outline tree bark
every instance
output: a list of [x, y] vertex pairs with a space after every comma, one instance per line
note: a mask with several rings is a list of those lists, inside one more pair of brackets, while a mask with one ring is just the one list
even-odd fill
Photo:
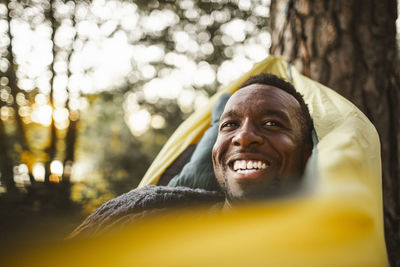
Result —
[[272, 0], [270, 9], [272, 36], [271, 54], [284, 57], [306, 75], [335, 90], [351, 101], [361, 110], [365, 113], [377, 129], [380, 136], [383, 177], [384, 210], [385, 220], [385, 234], [389, 257], [393, 266], [400, 266], [400, 192], [399, 176], [400, 172], [399, 149], [400, 140], [399, 97], [400, 80], [396, 38], [397, 0], [355, 0], [343, 1], [325, 0], [321, 1], [303, 0]]

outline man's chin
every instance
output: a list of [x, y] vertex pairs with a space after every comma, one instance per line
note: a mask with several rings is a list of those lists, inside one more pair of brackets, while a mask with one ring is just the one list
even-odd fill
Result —
[[227, 194], [227, 199], [231, 202], [239, 202], [248, 201], [261, 200], [266, 199], [272, 197], [272, 194], [270, 194], [263, 192], [235, 192], [233, 193], [231, 192]]
[[227, 191], [226, 196], [228, 200], [232, 202], [247, 201], [264, 199], [272, 196], [272, 192], [269, 192], [272, 190], [260, 190], [260, 188], [239, 188], [235, 187], [237, 188], [225, 190]]
[[264, 184], [253, 184], [249, 183], [243, 184], [231, 184], [229, 188], [224, 189], [226, 196], [228, 200], [233, 202], [244, 201], [261, 200], [277, 198], [284, 197], [295, 192], [295, 191], [299, 189], [300, 184], [298, 179], [294, 180], [284, 181], [274, 179], [268, 183]]

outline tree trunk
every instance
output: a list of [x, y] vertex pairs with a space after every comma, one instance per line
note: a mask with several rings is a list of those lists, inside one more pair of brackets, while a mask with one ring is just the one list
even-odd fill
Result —
[[[52, 34], [51, 38], [53, 45], [52, 50], [53, 58], [52, 62], [50, 66], [50, 71], [52, 72], [52, 76], [50, 80], [50, 88], [51, 86], [49, 97], [49, 104], [51, 107], [54, 114], [54, 80], [56, 73], [54, 69], [54, 66], [56, 58], [56, 51], [55, 36], [58, 24], [54, 16], [53, 7], [54, 9], [53, 0], [50, 0], [49, 12], [46, 12], [48, 20], [49, 20], [52, 26]], [[49, 179], [51, 174], [50, 166], [51, 162], [55, 159], [56, 154], [57, 134], [57, 130], [55, 124], [54, 118], [52, 115], [51, 119], [50, 130], [50, 137], [49, 144], [46, 150], [48, 158], [45, 164], [45, 183], [49, 183]]]
[[[62, 180], [65, 184], [69, 185], [70, 181], [71, 173], [72, 166], [75, 159], [75, 148], [77, 137], [77, 132], [79, 117], [79, 112], [71, 110], [69, 105], [72, 95], [67, 85], [68, 98], [65, 105], [70, 115], [69, 118], [69, 124], [65, 138], [65, 142], [66, 148], [64, 160], [64, 171]], [[75, 31], [74, 37], [72, 41], [67, 60], [68, 64], [68, 69], [67, 74], [69, 81], [72, 75], [71, 68], [71, 58], [74, 52], [74, 45], [79, 34]], [[76, 16], [75, 18], [76, 10], [76, 3], [72, 15], [72, 27], [76, 29]], [[77, 115], [71, 113], [76, 112]]]
[[[70, 125], [69, 125], [65, 139], [66, 149], [64, 161], [64, 170], [66, 171], [66, 167], [71, 168], [73, 163], [75, 159], [75, 147], [77, 136], [77, 128], [78, 120], [70, 120]], [[63, 181], [69, 183], [71, 172], [70, 174], [70, 170], [63, 173]]]
[[272, 36], [271, 54], [284, 57], [306, 75], [335, 90], [353, 102], [358, 108], [364, 112], [376, 127], [380, 136], [382, 161], [385, 226], [386, 241], [390, 260], [393, 266], [400, 266], [400, 233], [399, 224], [400, 218], [399, 175], [400, 171], [399, 162], [400, 125], [399, 114], [399, 90], [400, 86], [399, 65], [397, 54], [396, 31], [395, 24], [397, 17], [397, 4], [395, 0], [356, 0], [342, 1], [326, 0], [322, 1], [300, 0], [272, 0], [270, 9]]
[[[9, 79], [8, 85], [11, 90], [11, 94], [13, 97], [13, 101], [12, 106], [15, 112], [16, 135], [23, 151], [25, 151], [31, 155], [31, 150], [29, 146], [28, 140], [26, 135], [25, 126], [19, 113], [19, 106], [16, 101], [18, 93], [23, 91], [18, 87], [16, 73], [14, 66], [15, 62], [14, 61], [13, 46], [11, 30], [11, 11], [9, 7], [7, 10], [7, 14], [8, 30], [7, 34], [10, 41], [10, 43], [7, 49], [7, 59], [9, 62], [9, 66], [5, 75]], [[32, 174], [32, 166], [29, 166], [29, 172], [30, 182], [33, 183], [35, 182], [34, 178]]]
[[4, 124], [2, 120], [0, 118], [0, 171], [1, 175], [0, 177], [2, 186], [6, 187], [7, 192], [12, 194], [18, 192], [18, 190], [16, 187], [14, 180], [13, 168], [14, 166], [13, 160], [10, 154], [10, 149], [7, 142], [8, 138], [6, 134]]

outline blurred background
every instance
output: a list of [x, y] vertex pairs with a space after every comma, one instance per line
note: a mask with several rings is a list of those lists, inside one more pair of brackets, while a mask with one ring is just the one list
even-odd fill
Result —
[[[252, 65], [268, 56], [271, 40], [269, 24], [270, 0], [140, 0], [136, 1], [108, 0], [1, 0], [0, 8], [0, 245], [17, 248], [22, 244], [60, 240], [73, 230], [85, 217], [106, 201], [136, 187], [159, 150], [179, 124], [195, 110], [201, 108], [222, 84], [228, 83], [250, 69]], [[397, 18], [397, 29], [400, 24]]]
[[203, 1], [182, 0], [178, 1], [159, 0], [149, 1], [95, 0], [91, 1], [28, 0], [24, 1], [0, 1], [0, 228], [0, 242], [7, 245], [60, 239], [66, 235], [97, 207], [109, 199], [135, 188], [153, 159], [176, 127], [196, 109], [201, 108], [220, 85], [229, 83], [268, 55], [271, 40], [268, 28], [269, 0]]

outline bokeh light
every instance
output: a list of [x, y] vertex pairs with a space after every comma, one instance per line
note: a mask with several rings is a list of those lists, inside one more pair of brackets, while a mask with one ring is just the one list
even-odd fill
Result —
[[55, 160], [51, 162], [50, 166], [50, 170], [52, 174], [58, 175], [62, 175], [63, 173], [63, 164], [62, 162], [58, 160]]
[[43, 163], [36, 163], [33, 165], [33, 169], [32, 173], [34, 177], [35, 181], [42, 182], [44, 181], [45, 177], [45, 168]]

